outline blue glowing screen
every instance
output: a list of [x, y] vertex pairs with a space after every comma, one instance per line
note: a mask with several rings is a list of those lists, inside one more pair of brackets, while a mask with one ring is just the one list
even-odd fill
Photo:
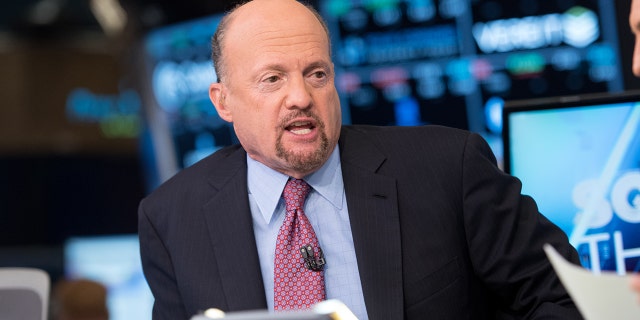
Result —
[[584, 103], [573, 102], [568, 106], [562, 103], [554, 103], [555, 107], [530, 110], [505, 109], [506, 135], [505, 139], [509, 172], [523, 181], [523, 193], [532, 195], [538, 203], [541, 212], [565, 231], [580, 254], [583, 265], [595, 271], [614, 270], [620, 273], [640, 270], [640, 95], [635, 95], [625, 101]]

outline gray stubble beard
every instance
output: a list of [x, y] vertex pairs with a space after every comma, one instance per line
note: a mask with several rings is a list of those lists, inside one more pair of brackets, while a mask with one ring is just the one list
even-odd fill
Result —
[[276, 144], [276, 156], [286, 161], [294, 171], [303, 172], [311, 172], [320, 168], [329, 157], [329, 140], [324, 130], [324, 126], [320, 126], [321, 131], [320, 138], [320, 146], [310, 154], [297, 153], [293, 150], [286, 150], [282, 144], [281, 140], [282, 136], [278, 137]]

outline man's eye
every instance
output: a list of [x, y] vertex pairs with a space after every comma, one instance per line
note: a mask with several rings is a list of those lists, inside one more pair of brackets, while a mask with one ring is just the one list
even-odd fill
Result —
[[316, 78], [320, 79], [326, 77], [326, 73], [323, 71], [317, 71], [313, 73], [313, 76]]
[[264, 79], [263, 81], [269, 83], [274, 83], [278, 81], [279, 79], [279, 77], [274, 75], [275, 76], [270, 76]]

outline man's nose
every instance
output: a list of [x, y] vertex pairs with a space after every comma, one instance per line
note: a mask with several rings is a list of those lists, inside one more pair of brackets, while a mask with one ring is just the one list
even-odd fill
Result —
[[305, 78], [302, 76], [290, 77], [287, 86], [287, 93], [286, 104], [287, 108], [296, 108], [303, 109], [307, 108], [311, 105], [312, 101], [311, 86], [305, 82]]

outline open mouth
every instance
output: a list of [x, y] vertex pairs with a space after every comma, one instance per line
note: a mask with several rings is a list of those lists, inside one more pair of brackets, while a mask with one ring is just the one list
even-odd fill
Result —
[[302, 135], [310, 133], [315, 127], [315, 126], [312, 122], [308, 121], [296, 121], [298, 122], [294, 122], [285, 128], [288, 131], [294, 134], [298, 135]]

